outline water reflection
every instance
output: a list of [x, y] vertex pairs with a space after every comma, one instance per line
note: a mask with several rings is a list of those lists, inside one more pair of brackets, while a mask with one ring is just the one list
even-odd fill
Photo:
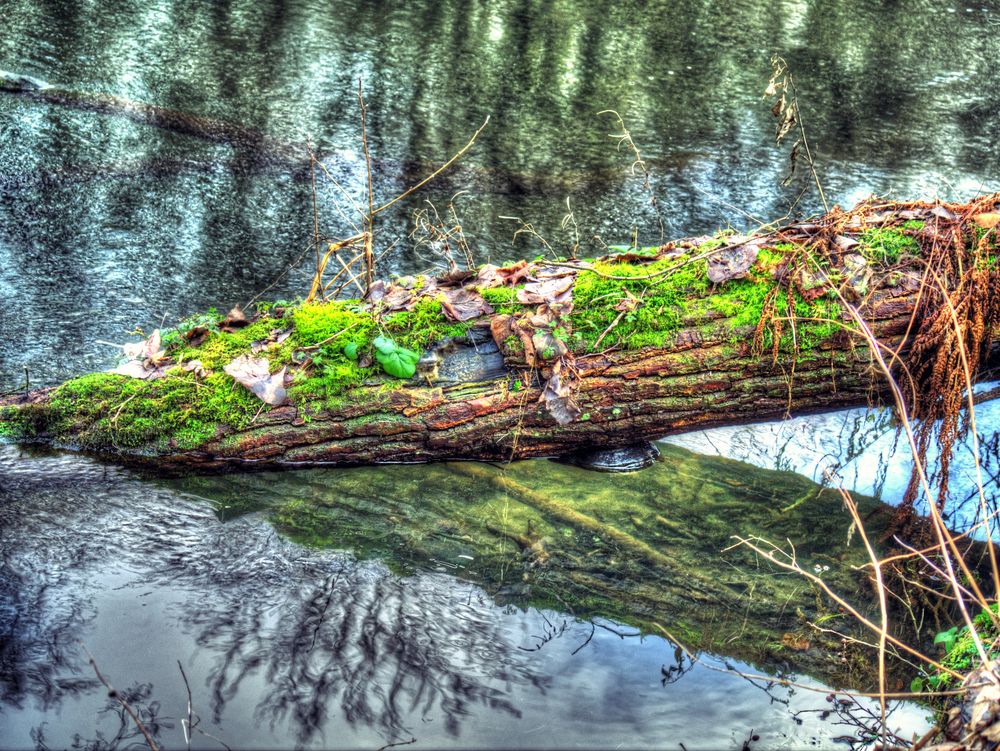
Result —
[[[313, 230], [308, 178], [302, 166], [276, 159], [268, 143], [315, 144], [350, 191], [362, 191], [355, 94], [358, 75], [366, 82], [378, 193], [388, 196], [454, 152], [490, 113], [494, 120], [461, 168], [427, 195], [440, 202], [459, 189], [469, 190], [462, 218], [482, 257], [534, 256], [541, 250], [522, 238], [512, 247], [510, 215], [528, 219], [558, 247], [570, 241], [558, 228], [569, 196], [586, 244], [594, 233], [613, 243], [639, 231], [640, 241], [653, 241], [658, 231], [640, 180], [628, 177], [628, 158], [606, 137], [614, 122], [595, 113], [610, 107], [621, 111], [648, 159], [670, 234], [698, 233], [728, 222], [751, 223], [741, 210], [766, 219], [779, 216], [807, 182], [780, 189], [787, 156], [771, 145], [771, 118], [760, 98], [771, 52], [782, 52], [796, 73], [804, 112], [829, 197], [848, 204], [871, 192], [965, 197], [979, 188], [996, 190], [999, 94], [995, 61], [1000, 53], [995, 14], [989, 7], [949, 9], [929, 0], [907, 4], [784, 2], [671, 2], [606, 4], [576, 0], [534, 5], [507, 1], [472, 7], [465, 3], [238, 2], [199, 7], [143, 2], [125, 3], [111, 16], [86, 4], [6, 2], [0, 68], [30, 74], [72, 91], [114, 95], [229, 124], [247, 138], [210, 139], [100, 113], [0, 93], [0, 292], [17, 315], [0, 311], [0, 388], [12, 388], [28, 363], [40, 384], [106, 365], [108, 352], [95, 339], [117, 340], [136, 323], [148, 327], [209, 306], [244, 301], [267, 286], [301, 253]], [[385, 217], [382, 238], [405, 237], [410, 210], [423, 204], [420, 195]], [[323, 185], [320, 200], [329, 233], [343, 228], [334, 187]], [[424, 265], [404, 241], [387, 259], [387, 271]], [[282, 298], [305, 290], [305, 272], [299, 270], [271, 291]]]
[[[695, 646], [737, 657], [756, 655], [773, 669], [823, 674], [838, 670], [820, 648], [780, 655], [783, 632], [796, 627], [795, 607], [813, 608], [815, 600], [796, 583], [746, 567], [747, 560], [720, 560], [716, 539], [723, 531], [767, 523], [769, 533], [800, 538], [803, 518], [834, 540], [842, 537], [827, 499], [812, 493], [802, 500], [809, 513], [768, 511], [773, 494], [816, 487], [795, 476], [761, 472], [724, 460], [705, 461], [676, 448], [644, 481], [652, 491], [639, 505], [635, 478], [619, 478], [620, 499], [613, 503], [603, 476], [541, 462], [525, 462], [503, 472], [484, 466], [396, 467], [373, 470], [297, 472], [154, 481], [80, 457], [0, 448], [0, 553], [3, 559], [0, 676], [4, 745], [24, 744], [33, 732], [53, 747], [94, 726], [107, 739], [119, 731], [77, 646], [83, 640], [115, 684], [136, 693], [137, 703], [162, 725], [162, 737], [179, 742], [187, 695], [175, 661], [182, 660], [204, 728], [235, 747], [360, 745], [374, 747], [415, 736], [432, 745], [660, 745], [668, 738], [708, 739], [713, 746], [733, 744], [751, 727], [764, 728], [771, 745], [806, 742], [835, 732], [821, 723], [791, 724], [787, 713], [813, 707], [813, 697], [771, 685], [743, 683], [680, 660], [673, 644], [603, 618], [662, 623]], [[640, 536], [673, 561], [664, 572], [630, 547], [628, 536]], [[281, 537], [253, 509], [263, 509], [281, 527], [334, 549], [307, 548]], [[704, 519], [704, 541], [684, 532], [686, 506]], [[552, 494], [550, 506], [532, 509], [529, 487]], [[579, 527], [563, 504], [605, 526]], [[800, 552], [820, 560], [825, 553], [819, 543]]]

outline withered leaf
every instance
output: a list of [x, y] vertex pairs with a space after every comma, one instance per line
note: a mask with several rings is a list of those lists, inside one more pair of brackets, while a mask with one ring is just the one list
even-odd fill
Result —
[[572, 289], [575, 279], [575, 275], [565, 275], [567, 276], [552, 277], [527, 283], [523, 289], [518, 290], [517, 297], [518, 301], [523, 304], [533, 304], [559, 302], [567, 302], [572, 299]]
[[381, 300], [382, 308], [387, 311], [406, 310], [411, 310], [414, 306], [416, 302], [416, 297], [412, 290], [401, 287], [394, 284], [388, 288]]
[[526, 261], [522, 260], [510, 266], [497, 268], [496, 273], [501, 280], [502, 284], [510, 286], [515, 286], [519, 284], [528, 277], [532, 269]]
[[503, 282], [498, 272], [498, 267], [493, 264], [485, 264], [479, 268], [474, 284], [480, 288], [490, 288], [500, 286]]
[[231, 332], [249, 325], [249, 321], [239, 305], [235, 305], [228, 313], [220, 325], [220, 329], [224, 331]]
[[224, 371], [266, 403], [272, 406], [279, 406], [288, 402], [288, 398], [284, 383], [287, 370], [286, 366], [274, 374], [269, 373], [269, 361], [265, 358], [255, 358], [248, 355], [241, 355], [225, 366]]
[[160, 347], [160, 330], [156, 329], [142, 342], [126, 344], [122, 346], [123, 351], [126, 357], [131, 360], [144, 360], [157, 358], [158, 356], [162, 357], [162, 351]]
[[551, 331], [542, 329], [534, 332], [532, 336], [532, 345], [537, 355], [540, 355], [539, 359], [550, 360], [561, 357], [567, 353], [568, 349], [565, 343], [553, 335]]
[[477, 276], [475, 271], [469, 270], [453, 269], [438, 279], [439, 286], [460, 286]]
[[951, 222], [957, 220], [957, 215], [945, 206], [943, 205], [937, 205], [929, 212], [934, 216], [940, 219]]
[[386, 288], [385, 280], [380, 279], [374, 281], [371, 285], [364, 299], [369, 302], [375, 303], [380, 301], [385, 296]]
[[293, 333], [291, 328], [285, 329], [272, 329], [266, 339], [256, 340], [251, 343], [251, 352], [256, 354], [265, 350], [274, 348], [279, 346]]
[[571, 367], [566, 365], [565, 359], [559, 359], [553, 366], [551, 375], [547, 381], [541, 395], [540, 400], [559, 425], [566, 425], [578, 419], [582, 412], [574, 397], [578, 385], [578, 379], [573, 372]]
[[860, 243], [857, 239], [844, 235], [837, 235], [834, 240], [834, 243], [839, 251], [844, 252], [848, 251]]
[[147, 339], [141, 342], [123, 345], [122, 349], [128, 360], [109, 372], [146, 380], [161, 378], [166, 374], [164, 364], [170, 361], [160, 346], [160, 332], [157, 328]]
[[489, 315], [493, 313], [493, 309], [478, 292], [468, 288], [453, 290], [441, 290], [439, 293], [442, 309], [446, 316], [452, 320], [462, 322], [484, 315]]
[[976, 216], [973, 219], [977, 226], [984, 229], [992, 229], [996, 227], [1000, 224], [1000, 213], [990, 213], [983, 213]]
[[628, 289], [624, 289], [625, 294], [626, 296], [620, 300], [614, 305], [614, 309], [621, 312], [631, 312], [637, 309], [642, 302], [632, 294]]
[[748, 271], [753, 265], [757, 258], [760, 249], [758, 243], [752, 241], [733, 247], [720, 250], [707, 259], [708, 278], [714, 284], [719, 284], [734, 279], [740, 279], [746, 277]]
[[148, 367], [145, 365], [151, 361], [148, 360], [128, 360], [109, 372], [134, 378], [145, 380], [154, 380], [165, 376], [166, 368], [162, 366], [156, 366]]
[[191, 360], [183, 365], [183, 370], [190, 372], [193, 372], [196, 377], [202, 378], [210, 374], [210, 371], [205, 368], [200, 360]]
[[195, 326], [185, 332], [184, 337], [192, 347], [198, 347], [208, 338], [209, 330], [206, 326]]

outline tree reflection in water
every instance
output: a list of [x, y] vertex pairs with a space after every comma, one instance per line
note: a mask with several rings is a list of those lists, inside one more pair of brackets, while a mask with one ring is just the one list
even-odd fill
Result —
[[[104, 468], [82, 457], [23, 454], [13, 472], [14, 448], [0, 446], [0, 556], [4, 573], [0, 580], [0, 696], [4, 708], [23, 709], [30, 699], [47, 714], [63, 711], [67, 698], [91, 695], [100, 688], [78, 646], [104, 629], [114, 629], [120, 654], [98, 654], [101, 670], [122, 684], [138, 681], [151, 684], [138, 703], [144, 708], [183, 687], [177, 668], [161, 671], [142, 655], [157, 647], [162, 634], [143, 632], [138, 611], [104, 613], [104, 598], [121, 591], [140, 593], [162, 590], [180, 594], [166, 606], [166, 620], [191, 633], [198, 648], [189, 661], [201, 669], [210, 690], [209, 709], [214, 724], [239, 722], [240, 711], [225, 711], [260, 690], [253, 718], [274, 728], [286, 725], [299, 743], [308, 744], [345, 720], [351, 727], [370, 727], [392, 742], [404, 736], [413, 720], [443, 720], [446, 733], [456, 737], [474, 704], [517, 718], [521, 714], [509, 696], [513, 685], [527, 685], [544, 692], [549, 680], [539, 674], [478, 589], [440, 573], [400, 578], [377, 562], [357, 562], [348, 554], [309, 550], [283, 539], [256, 518], [246, 517], [221, 525], [207, 504], [146, 483], [125, 470]], [[95, 736], [104, 748], [115, 733]], [[46, 744], [44, 727], [38, 727], [40, 747]], [[176, 722], [182, 703], [168, 711]], [[145, 638], [130, 637], [137, 629]]]

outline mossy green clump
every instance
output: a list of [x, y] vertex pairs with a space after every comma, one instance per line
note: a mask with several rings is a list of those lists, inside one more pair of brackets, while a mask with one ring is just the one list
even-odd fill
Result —
[[[604, 275], [581, 272], [574, 287], [574, 309], [571, 320], [578, 349], [592, 351], [596, 342], [623, 312], [614, 307], [630, 295], [641, 301], [636, 310], [626, 312], [602, 340], [602, 347], [616, 345], [630, 350], [668, 345], [690, 315], [707, 309], [724, 317], [731, 342], [746, 341], [763, 317], [769, 301], [773, 301], [775, 316], [782, 319], [796, 318], [795, 328], [784, 321], [780, 346], [787, 351], [811, 349], [840, 330], [841, 307], [837, 301], [824, 296], [808, 303], [796, 290], [791, 311], [784, 289], [776, 293], [777, 283], [771, 270], [792, 253], [805, 252], [804, 248], [790, 244], [779, 244], [760, 250], [755, 264], [745, 278], [728, 281], [712, 289], [704, 261], [691, 256], [661, 260], [648, 265], [608, 262], [596, 263], [594, 269]], [[701, 245], [696, 252], [700, 254], [723, 241], [719, 239]], [[772, 327], [764, 331], [764, 347], [771, 347]], [[646, 279], [633, 278], [650, 276], [671, 268], [677, 268], [673, 273]], [[634, 277], [629, 280], [608, 277]]]
[[496, 314], [515, 315], [523, 310], [524, 306], [518, 302], [517, 297], [518, 290], [522, 289], [524, 285], [513, 287], [506, 286], [487, 288], [481, 288], [479, 291], [485, 301], [492, 306]]
[[[200, 361], [206, 370], [219, 370], [238, 356], [250, 353], [253, 342], [267, 339], [270, 333], [278, 324], [274, 319], [264, 318], [243, 328], [230, 332], [217, 331], [211, 332], [203, 343], [196, 347], [182, 343], [175, 347], [167, 350], [177, 363], [181, 364], [195, 360]], [[267, 358], [276, 366], [289, 362], [294, 342], [287, 341], [279, 348], [268, 351]]]
[[468, 323], [456, 323], [445, 317], [440, 301], [430, 297], [421, 297], [411, 311], [401, 311], [384, 316], [383, 321], [384, 330], [400, 346], [420, 352], [437, 342], [448, 337], [461, 336], [467, 333], [470, 327]]
[[[943, 666], [959, 674], [967, 674], [982, 663], [968, 626], [954, 626], [937, 634], [934, 641], [944, 646], [946, 654], [940, 661]], [[990, 658], [997, 659], [1000, 655], [1000, 650], [995, 644], [1000, 635], [993, 620], [1000, 611], [1000, 605], [992, 605], [993, 615], [983, 609], [973, 620], [976, 631]], [[949, 673], [928, 668], [912, 681], [911, 689], [915, 691], [930, 690], [935, 691], [946, 690], [958, 681]]]
[[138, 448], [163, 449], [171, 442], [179, 449], [197, 448], [215, 435], [219, 425], [244, 427], [261, 411], [261, 401], [228, 376], [220, 373], [211, 374], [201, 381], [179, 369], [174, 369], [166, 377], [148, 381], [110, 373], [94, 373], [68, 381], [57, 388], [49, 402], [42, 430], [55, 441], [90, 448], [134, 449]]
[[[870, 261], [886, 265], [893, 265], [899, 262], [903, 255], [919, 255], [920, 248], [913, 234], [918, 228], [906, 227], [909, 222], [901, 228], [897, 227], [874, 228], [866, 230], [859, 235], [859, 249], [862, 255]], [[918, 224], [922, 227], [922, 223], [913, 221], [913, 224]]]
[[309, 304], [296, 308], [292, 314], [295, 330], [294, 334], [300, 346], [314, 346], [324, 342], [333, 347], [342, 347], [349, 342], [356, 342], [360, 348], [368, 346], [374, 337], [375, 323], [374, 317], [370, 313], [361, 311], [358, 302], [351, 300]]
[[[573, 287], [573, 311], [570, 316], [575, 348], [592, 351], [600, 337], [622, 313], [615, 306], [631, 297], [642, 300], [635, 310], [626, 312], [601, 342], [603, 346], [616, 345], [631, 349], [662, 346], [668, 343], [681, 326], [685, 302], [689, 296], [704, 296], [708, 290], [709, 283], [704, 262], [693, 262], [682, 266], [684, 259], [671, 258], [642, 265], [600, 260], [592, 266], [596, 273], [580, 272]], [[671, 274], [649, 277], [675, 267], [676, 271]]]
[[37, 437], [44, 429], [48, 415], [48, 406], [27, 404], [18, 406], [9, 406], [0, 408], [0, 439], [8, 439], [18, 441], [29, 441]]

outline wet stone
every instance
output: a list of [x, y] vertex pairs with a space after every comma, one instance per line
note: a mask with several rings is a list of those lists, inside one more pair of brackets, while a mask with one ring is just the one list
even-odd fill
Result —
[[632, 472], [647, 468], [653, 465], [659, 457], [660, 453], [656, 446], [646, 440], [624, 447], [609, 449], [583, 449], [555, 460], [587, 469], [602, 472]]

